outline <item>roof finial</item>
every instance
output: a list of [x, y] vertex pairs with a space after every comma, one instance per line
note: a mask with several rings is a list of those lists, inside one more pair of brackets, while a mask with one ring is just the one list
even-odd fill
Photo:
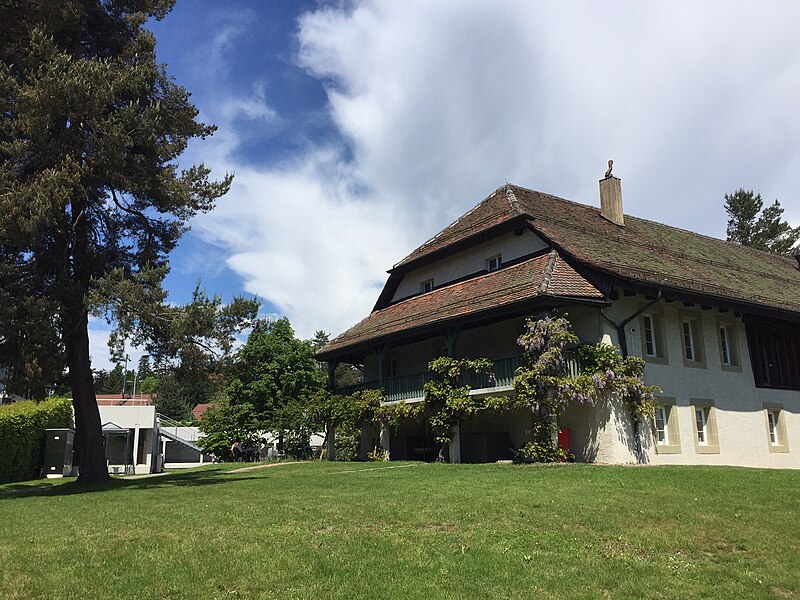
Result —
[[613, 164], [613, 160], [609, 159], [608, 162], [608, 168], [606, 172], [605, 173], [605, 178], [611, 177], [612, 175]]

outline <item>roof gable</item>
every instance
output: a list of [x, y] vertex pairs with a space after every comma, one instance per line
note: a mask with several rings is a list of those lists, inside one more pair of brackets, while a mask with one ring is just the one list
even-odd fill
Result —
[[[800, 271], [793, 260], [689, 231], [626, 215], [624, 226], [616, 225], [601, 216], [600, 209], [509, 184], [497, 190], [472, 209], [396, 264], [372, 314], [336, 338], [318, 353], [322, 359], [397, 334], [484, 312], [506, 305], [548, 296], [602, 300], [605, 296], [591, 283], [609, 276], [628, 284], [655, 287], [680, 295], [719, 301], [747, 312], [800, 321]], [[520, 222], [542, 237], [555, 251], [488, 274], [462, 281], [390, 304], [392, 294], [403, 274], [426, 262], [433, 261]]]
[[394, 265], [392, 271], [406, 266], [439, 251], [521, 216], [524, 214], [519, 205], [510, 186], [506, 185], [498, 189], [470, 210]]
[[333, 340], [316, 355], [322, 359], [339, 350], [368, 342], [377, 344], [381, 338], [444, 323], [449, 320], [477, 316], [487, 311], [539, 298], [554, 297], [566, 297], [594, 301], [604, 301], [604, 295], [566, 263], [557, 252], [553, 251], [498, 270], [402, 300], [385, 308], [373, 312], [365, 319]]

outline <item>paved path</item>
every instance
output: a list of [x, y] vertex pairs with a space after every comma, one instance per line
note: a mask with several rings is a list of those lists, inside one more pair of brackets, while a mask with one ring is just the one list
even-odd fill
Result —
[[277, 462], [262, 464], [258, 464], [229, 471], [225, 473], [238, 473], [247, 472], [263, 468], [274, 467], [288, 465], [304, 464], [309, 461], [286, 461], [284, 462]]
[[407, 464], [405, 465], [400, 465], [380, 467], [354, 469], [334, 472], [330, 474], [333, 474], [356, 473], [363, 472], [379, 470], [401, 468], [419, 466], [416, 464]]

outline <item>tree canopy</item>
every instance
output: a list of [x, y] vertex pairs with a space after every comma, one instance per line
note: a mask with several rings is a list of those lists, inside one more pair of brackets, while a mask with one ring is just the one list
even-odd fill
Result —
[[276, 321], [259, 321], [254, 327], [245, 344], [236, 354], [236, 359], [231, 371], [232, 375], [227, 391], [232, 405], [245, 404], [251, 405], [262, 428], [280, 433], [307, 429], [310, 420], [307, 412], [319, 395], [325, 393], [325, 380], [314, 358], [313, 348], [310, 342], [297, 339], [288, 319], [283, 318]]
[[780, 205], [778, 200], [763, 210], [763, 201], [760, 194], [756, 194], [751, 190], [739, 189], [733, 193], [725, 195], [725, 208], [729, 217], [727, 225], [727, 240], [776, 254], [785, 255], [791, 255], [794, 247], [800, 237], [800, 227], [792, 228], [787, 221], [782, 219], [784, 209]]
[[[32, 342], [43, 347], [54, 342], [63, 350], [76, 416], [76, 449], [83, 482], [107, 479], [98, 409], [94, 397], [87, 328], [89, 311], [101, 306], [122, 325], [121, 330], [140, 339], [161, 339], [154, 352], [176, 350], [163, 340], [180, 332], [197, 344], [204, 343], [200, 336], [193, 338], [189, 332], [196, 324], [202, 331], [211, 299], [195, 298], [199, 310], [170, 311], [161, 283], [168, 270], [167, 256], [187, 229], [188, 220], [197, 213], [209, 211], [230, 186], [230, 174], [215, 182], [203, 164], [180, 169], [176, 161], [192, 138], [211, 136], [215, 128], [195, 120], [198, 112], [189, 100], [189, 93], [168, 76], [165, 67], [156, 60], [154, 35], [143, 27], [149, 18], [162, 19], [172, 6], [173, 0], [63, 0], [59, 2], [31, 0], [3, 3], [0, 9], [3, 34], [0, 38], [0, 303], [0, 338], [6, 346], [15, 334], [41, 336]], [[252, 312], [252, 306], [234, 303], [215, 333], [222, 345]]]

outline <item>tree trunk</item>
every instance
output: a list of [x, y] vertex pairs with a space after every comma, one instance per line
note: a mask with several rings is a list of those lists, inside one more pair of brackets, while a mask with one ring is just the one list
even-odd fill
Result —
[[88, 318], [86, 310], [80, 306], [65, 320], [64, 341], [75, 415], [76, 433], [76, 455], [79, 467], [79, 482], [88, 483], [102, 482], [109, 479], [103, 443], [102, 426], [94, 390], [89, 351]]

